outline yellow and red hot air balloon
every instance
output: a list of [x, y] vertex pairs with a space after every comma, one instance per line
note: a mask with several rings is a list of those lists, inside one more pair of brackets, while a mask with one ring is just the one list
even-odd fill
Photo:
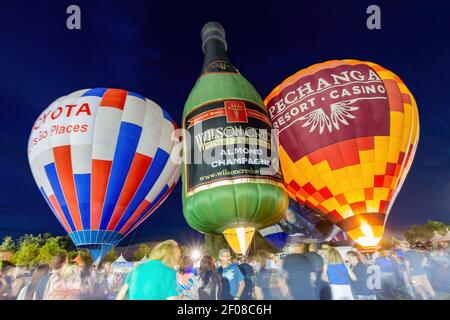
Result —
[[415, 153], [419, 137], [419, 120], [417, 106], [413, 96], [401, 79], [390, 71], [374, 63], [355, 60], [335, 60], [311, 66], [298, 72], [284, 81], [266, 98], [265, 103], [275, 128], [279, 130], [280, 160], [286, 186], [290, 197], [319, 212], [342, 229], [362, 247], [375, 247], [382, 237], [387, 216], [409, 170]]

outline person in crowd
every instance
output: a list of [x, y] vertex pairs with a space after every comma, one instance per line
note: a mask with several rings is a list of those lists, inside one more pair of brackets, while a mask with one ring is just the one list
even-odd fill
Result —
[[88, 264], [84, 264], [81, 268], [81, 287], [80, 300], [85, 300], [98, 299], [95, 295], [95, 286], [96, 288], [95, 278], [93, 274], [94, 271], [92, 265]]
[[198, 276], [196, 277], [196, 281], [194, 281], [192, 289], [192, 298], [195, 300], [220, 300], [222, 292], [221, 282], [221, 278], [219, 274], [215, 270], [215, 262], [213, 257], [206, 255], [201, 258], [198, 272]]
[[25, 266], [16, 266], [16, 268], [14, 268], [13, 275], [13, 280], [11, 284], [11, 289], [7, 297], [8, 300], [16, 300], [18, 297], [20, 292], [25, 285], [26, 287], [27, 281], [27, 270]]
[[425, 254], [421, 248], [419, 248], [412, 250], [407, 246], [405, 246], [405, 261], [411, 281], [418, 298], [423, 299], [421, 300], [435, 299], [436, 295], [433, 288], [430, 283], [424, 267], [427, 263], [427, 258]]
[[118, 300], [122, 300], [127, 298], [130, 300], [155, 300], [178, 299], [176, 272], [176, 266], [179, 264], [181, 252], [177, 242], [173, 240], [167, 240], [160, 243], [153, 248], [150, 255], [149, 260], [139, 265], [126, 276], [125, 283], [120, 290], [116, 298]]
[[13, 280], [14, 265], [11, 265], [13, 264], [7, 262], [3, 262], [2, 267], [2, 271], [0, 277], [0, 300], [4, 300], [7, 299], [10, 293], [11, 287]]
[[410, 279], [404, 259], [404, 255], [403, 251], [397, 250], [393, 250], [395, 251], [391, 251], [391, 257], [394, 263], [394, 272], [396, 279], [397, 288], [396, 292], [397, 296], [395, 299], [404, 300], [410, 300], [414, 298], [414, 294]]
[[282, 268], [282, 263], [283, 261], [281, 257], [281, 254], [275, 254], [273, 257], [273, 261], [275, 266], [275, 270], [276, 269], [281, 272]]
[[255, 271], [252, 266], [248, 263], [249, 259], [245, 256], [244, 255], [240, 255], [239, 257], [238, 255], [238, 267], [244, 277], [244, 281], [245, 285], [244, 290], [241, 296], [240, 300], [253, 300], [255, 283]]
[[431, 283], [432, 278], [433, 280], [434, 267], [432, 263], [431, 257], [432, 255], [432, 247], [431, 242], [423, 245], [421, 245], [421, 249], [424, 254], [426, 258], [425, 264], [424, 267], [426, 275], [430, 282]]
[[98, 266], [94, 274], [93, 285], [94, 283], [93, 297], [98, 300], [105, 300], [109, 298], [110, 294], [110, 290], [112, 282], [112, 267], [110, 262], [101, 262]]
[[42, 277], [37, 283], [35, 292], [34, 296], [34, 300], [44, 300], [45, 292], [50, 283], [59, 279], [60, 273], [67, 260], [67, 256], [65, 253], [61, 253], [54, 256], [50, 264], [51, 271]]
[[352, 250], [347, 252], [347, 259], [351, 269], [357, 278], [351, 284], [353, 294], [356, 300], [376, 300], [376, 297], [372, 283], [369, 283], [369, 277], [370, 275], [368, 271], [367, 265], [363, 262], [364, 260], [358, 252]]
[[315, 295], [317, 300], [320, 300], [323, 293], [327, 285], [321, 280], [321, 276], [323, 267], [323, 258], [318, 252], [317, 246], [315, 242], [310, 242], [306, 247], [306, 251], [304, 254], [311, 262], [313, 266], [315, 275], [315, 280], [313, 284]]
[[302, 243], [292, 243], [289, 247], [289, 254], [284, 258], [283, 267], [283, 271], [289, 291], [289, 296], [295, 300], [312, 300], [316, 299], [313, 284], [315, 281], [315, 272], [314, 267], [310, 259], [303, 254], [305, 250], [305, 245]]
[[[320, 294], [320, 300], [332, 300], [331, 291], [331, 290], [330, 286], [328, 282], [322, 280], [322, 276], [320, 274], [320, 280], [318, 281], [321, 285]], [[323, 258], [326, 254], [326, 253], [330, 247], [330, 243], [326, 241], [320, 243], [318, 252]], [[322, 269], [323, 271], [323, 266]]]
[[182, 299], [191, 300], [192, 298], [192, 294], [191, 290], [196, 280], [194, 272], [194, 263], [190, 256], [184, 256], [181, 260], [178, 272], [177, 273], [177, 288], [179, 295]]
[[432, 280], [432, 287], [439, 291], [450, 293], [450, 271], [449, 273], [450, 267], [450, 255], [445, 251], [446, 247], [442, 246], [440, 243], [437, 250], [433, 252], [431, 265], [432, 263], [434, 271], [434, 276]]
[[268, 252], [263, 250], [258, 252], [257, 257], [257, 261], [260, 267], [258, 272], [256, 276], [255, 291], [255, 298], [258, 300], [282, 300], [288, 298], [289, 292], [286, 282], [282, 275], [280, 271], [269, 266], [268, 263], [270, 261]]
[[249, 265], [254, 269], [252, 270], [257, 271], [257, 262], [255, 258], [256, 257], [251, 257], [253, 258], [250, 258]]
[[375, 258], [374, 263], [378, 266], [380, 274], [380, 283], [381, 287], [377, 291], [377, 297], [381, 300], [389, 300], [398, 298], [398, 286], [396, 274], [396, 269], [397, 267], [394, 260], [393, 260], [388, 251], [381, 248], [377, 250], [378, 256]]
[[345, 264], [343, 259], [341, 255], [337, 249], [330, 247], [327, 252], [324, 261], [324, 265], [322, 275], [322, 280], [326, 281], [330, 284], [331, 294], [333, 300], [354, 300], [351, 288], [351, 281], [356, 281], [357, 279], [353, 271]]
[[49, 273], [50, 268], [48, 264], [41, 264], [37, 266], [32, 275], [30, 283], [25, 285], [20, 292], [17, 298], [17, 300], [34, 300], [37, 285], [40, 280]]
[[62, 269], [58, 276], [50, 283], [50, 280], [44, 295], [44, 300], [79, 300], [81, 293], [81, 270], [76, 262], [70, 261], [65, 264]]
[[221, 249], [219, 252], [219, 259], [221, 266], [217, 270], [221, 277], [222, 285], [222, 300], [239, 300], [244, 291], [245, 285], [245, 278], [244, 276], [236, 264], [231, 263], [231, 255], [230, 250], [226, 249]]

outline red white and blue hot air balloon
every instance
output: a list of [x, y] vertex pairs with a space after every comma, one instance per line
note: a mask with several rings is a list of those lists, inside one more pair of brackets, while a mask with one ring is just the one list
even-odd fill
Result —
[[166, 199], [179, 179], [180, 173], [180, 165], [171, 159], [171, 154], [179, 151], [179, 141], [174, 133], [178, 126], [165, 111], [152, 101], [132, 92], [118, 89], [96, 88], [77, 91], [67, 96], [59, 98], [43, 111], [33, 126], [28, 145], [28, 156], [31, 169], [36, 182], [43, 196], [59, 221], [77, 246], [89, 250], [95, 262], [99, 262], [108, 252], [141, 223]]

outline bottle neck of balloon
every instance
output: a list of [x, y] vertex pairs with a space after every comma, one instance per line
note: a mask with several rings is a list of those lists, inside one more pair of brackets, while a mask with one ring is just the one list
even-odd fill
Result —
[[[228, 68], [223, 68], [223, 72], [226, 72], [230, 68], [234, 68], [231, 63], [229, 59], [226, 50], [225, 45], [222, 41], [213, 38], [208, 40], [204, 44], [204, 60], [202, 69], [202, 73], [208, 72], [214, 63], [222, 63], [228, 66]], [[220, 69], [218, 70], [215, 69], [215, 72], [220, 72]]]

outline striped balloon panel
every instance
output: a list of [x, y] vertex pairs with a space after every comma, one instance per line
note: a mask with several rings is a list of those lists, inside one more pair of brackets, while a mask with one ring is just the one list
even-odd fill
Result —
[[[354, 60], [342, 60], [318, 64], [303, 70], [288, 78], [269, 95], [265, 101], [273, 122], [278, 124], [280, 143], [280, 160], [287, 190], [291, 198], [322, 213], [329, 221], [337, 225], [356, 241], [366, 238], [370, 232], [371, 237], [378, 240], [382, 237], [387, 216], [411, 166], [419, 139], [419, 120], [417, 106], [413, 96], [400, 78], [388, 70], [374, 63]], [[277, 108], [293, 100], [295, 94], [303, 94], [307, 92], [309, 99], [315, 99], [297, 109], [301, 114], [295, 121], [279, 120], [287, 110], [277, 114]], [[353, 73], [357, 80], [351, 79], [348, 85], [346, 79]], [[333, 84], [331, 74], [339, 75]], [[306, 87], [312, 83], [318, 84], [316, 88]], [[332, 105], [328, 103], [330, 96], [335, 99]], [[374, 85], [380, 91], [370, 91]], [[292, 114], [291, 105], [286, 108]], [[365, 73], [369, 75], [365, 78], [360, 76]], [[298, 89], [293, 94], [293, 87]]]
[[116, 244], [153, 212], [170, 193], [180, 176], [179, 165], [170, 159], [170, 155], [177, 150], [179, 142], [174, 133], [177, 126], [168, 114], [155, 103], [135, 93], [118, 89], [97, 88], [78, 91], [55, 101], [39, 116], [35, 123], [29, 140], [28, 149], [29, 160], [33, 175], [46, 201], [59, 221], [77, 245], [87, 245], [101, 243]]
[[277, 224], [276, 224], [269, 227], [259, 230], [260, 234], [272, 245], [278, 250], [282, 248], [286, 243], [286, 241], [288, 237], [288, 233], [287, 233]]

